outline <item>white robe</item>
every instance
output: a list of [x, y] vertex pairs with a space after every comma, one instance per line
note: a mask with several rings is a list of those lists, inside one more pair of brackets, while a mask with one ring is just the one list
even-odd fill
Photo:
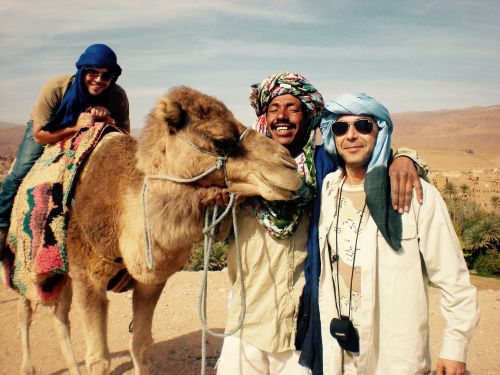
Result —
[[[421, 179], [424, 201], [421, 206], [414, 197], [409, 213], [402, 214], [403, 231], [402, 236], [402, 248], [398, 251], [392, 250], [378, 230], [371, 216], [363, 231], [359, 235], [358, 246], [361, 250], [356, 262], [361, 268], [361, 314], [364, 318], [359, 328], [360, 348], [358, 374], [375, 375], [406, 375], [427, 373], [430, 369], [428, 305], [427, 287], [429, 278], [442, 291], [441, 308], [446, 323], [439, 357], [466, 362], [467, 345], [479, 320], [476, 289], [470, 284], [469, 275], [458, 239], [454, 231], [446, 206], [437, 190]], [[321, 215], [319, 226], [319, 243], [321, 251], [321, 270], [319, 290], [319, 304], [323, 345], [323, 358], [324, 374], [342, 374], [340, 348], [329, 332], [330, 320], [336, 316], [333, 288], [326, 238], [334, 216], [338, 188], [341, 180], [339, 171], [327, 176], [323, 182]]]

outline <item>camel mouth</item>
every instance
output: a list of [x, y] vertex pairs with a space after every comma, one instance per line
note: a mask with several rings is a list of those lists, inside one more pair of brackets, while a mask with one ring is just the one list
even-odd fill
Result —
[[283, 172], [278, 174], [274, 170], [269, 173], [261, 173], [260, 179], [263, 184], [267, 185], [273, 189], [280, 189], [291, 192], [296, 191], [300, 188], [301, 180], [301, 175], [297, 170], [297, 166], [294, 160], [289, 162], [287, 160], [283, 160], [283, 166], [287, 168], [286, 173]]
[[291, 197], [293, 192], [299, 189], [301, 181], [299, 173], [295, 170], [290, 169], [289, 173], [286, 176], [273, 174], [251, 174], [246, 181], [233, 182], [228, 188], [230, 192], [236, 193], [245, 196], [260, 196], [269, 201], [289, 200]]
[[269, 193], [273, 198], [269, 198], [262, 196], [268, 200], [286, 200], [290, 199], [292, 192], [297, 191], [300, 187], [300, 179], [299, 175], [296, 171], [293, 171], [294, 175], [294, 181], [290, 183], [286, 183], [281, 179], [274, 179], [262, 178], [262, 183], [266, 185], [268, 189]]

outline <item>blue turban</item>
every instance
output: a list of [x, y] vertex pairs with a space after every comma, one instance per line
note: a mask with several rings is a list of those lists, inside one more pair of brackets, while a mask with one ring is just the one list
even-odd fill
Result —
[[326, 151], [334, 157], [338, 158], [332, 127], [333, 123], [342, 115], [364, 115], [374, 117], [379, 129], [372, 156], [368, 165], [364, 183], [364, 188], [366, 195], [366, 202], [372, 217], [376, 223], [379, 230], [391, 247], [395, 250], [399, 250], [401, 246], [401, 235], [402, 231], [401, 216], [392, 208], [388, 172], [388, 165], [391, 154], [391, 140], [393, 125], [388, 110], [380, 103], [371, 97], [361, 92], [361, 94], [343, 94], [333, 100], [325, 106], [320, 126], [323, 134], [323, 141]]
[[92, 96], [85, 85], [84, 80], [85, 68], [91, 67], [100, 68], [107, 68], [114, 76], [110, 86], [114, 85], [117, 79], [121, 75], [122, 69], [118, 64], [116, 55], [112, 49], [103, 44], [93, 44], [87, 48], [76, 63], [77, 71], [73, 82], [66, 92], [59, 106], [47, 124], [43, 125], [43, 130], [51, 131], [63, 128], [75, 124], [79, 116], [84, 110], [93, 105], [99, 104], [100, 98]]

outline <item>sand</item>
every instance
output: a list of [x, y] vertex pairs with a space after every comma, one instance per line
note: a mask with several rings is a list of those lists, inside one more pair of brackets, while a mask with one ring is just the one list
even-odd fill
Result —
[[[153, 326], [153, 335], [155, 342], [152, 351], [152, 373], [169, 375], [199, 374], [201, 359], [201, 327], [198, 315], [198, 297], [201, 280], [201, 272], [179, 272], [170, 279], [159, 301], [155, 314]], [[500, 374], [500, 358], [498, 354], [500, 347], [499, 313], [500, 279], [494, 279], [473, 277], [473, 283], [477, 286], [481, 311], [481, 322], [469, 348], [468, 367], [470, 374], [477, 375]], [[111, 374], [134, 374], [128, 349], [129, 335], [128, 328], [131, 318], [131, 292], [121, 294], [109, 293], [110, 306], [109, 323], [109, 344], [112, 358], [111, 365]], [[31, 333], [31, 342], [33, 361], [37, 374], [63, 374], [67, 373], [55, 336], [48, 308], [39, 307], [34, 316]], [[2, 284], [0, 288], [0, 320], [2, 328], [0, 339], [0, 374], [15, 374], [19, 372], [21, 356], [20, 349], [20, 337], [16, 313], [17, 295]], [[226, 315], [227, 271], [211, 272], [209, 278], [208, 323], [211, 328], [222, 330]], [[438, 290], [431, 288], [430, 294], [431, 340], [431, 350], [434, 361], [442, 334], [443, 322], [438, 306], [440, 296]], [[72, 343], [82, 374], [87, 374], [84, 362], [85, 348], [82, 328], [78, 323], [77, 309], [72, 309], [70, 316], [72, 327]], [[207, 356], [210, 367], [206, 375], [215, 374], [213, 367], [217, 360], [222, 342], [221, 339], [208, 336]]]

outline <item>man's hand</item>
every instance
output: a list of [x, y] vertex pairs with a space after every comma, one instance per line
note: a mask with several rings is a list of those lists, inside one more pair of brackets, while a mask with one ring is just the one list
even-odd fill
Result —
[[77, 120], [77, 122], [73, 128], [76, 131], [81, 130], [79, 129], [91, 127], [94, 123], [95, 121], [95, 117], [89, 112], [81, 112]]
[[[202, 200], [202, 205], [209, 206], [213, 206], [218, 205], [219, 207], [223, 207], [228, 205], [230, 200], [230, 196], [228, 191], [224, 190], [216, 193]], [[238, 195], [236, 195], [235, 200], [235, 205], [238, 205], [242, 203], [245, 199], [245, 197]]]
[[464, 375], [466, 372], [466, 364], [463, 362], [439, 358], [437, 364], [437, 375]]
[[413, 189], [415, 189], [419, 203], [422, 204], [423, 200], [423, 195], [422, 188], [416, 168], [413, 162], [410, 158], [403, 156], [394, 159], [389, 168], [389, 172], [391, 187], [391, 199], [393, 208], [400, 213], [404, 211], [408, 212], [411, 204]]
[[100, 119], [100, 118], [104, 119], [111, 115], [108, 109], [102, 106], [94, 106], [96, 107], [91, 107], [89, 112], [95, 118]]

